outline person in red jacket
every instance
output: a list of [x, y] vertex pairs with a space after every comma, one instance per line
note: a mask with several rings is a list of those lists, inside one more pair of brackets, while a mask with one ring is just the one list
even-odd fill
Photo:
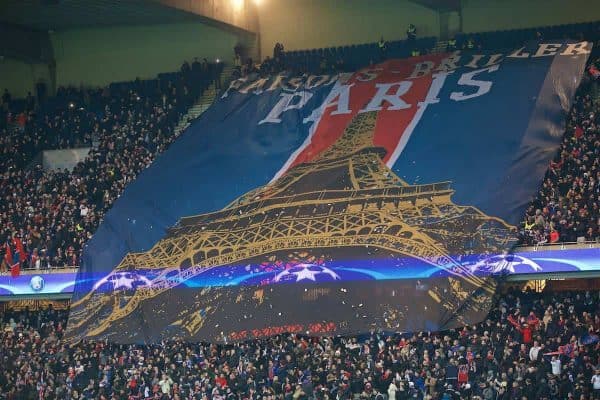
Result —
[[215, 378], [215, 382], [219, 387], [223, 388], [227, 386], [227, 379], [226, 379], [224, 374], [220, 374], [219, 376]]
[[532, 330], [528, 323], [524, 323], [522, 327], [517, 320], [515, 320], [512, 316], [508, 316], [508, 320], [522, 335], [522, 337], [523, 343], [527, 344], [531, 344], [532, 342], [533, 331]]
[[560, 237], [559, 232], [553, 229], [552, 230], [550, 233], [550, 243], [555, 243], [559, 241]]

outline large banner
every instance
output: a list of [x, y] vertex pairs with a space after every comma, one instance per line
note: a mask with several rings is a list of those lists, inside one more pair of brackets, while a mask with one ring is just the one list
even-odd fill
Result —
[[537, 43], [503, 54], [437, 54], [384, 62], [347, 75], [252, 77], [236, 80], [220, 99], [124, 191], [87, 247], [72, 304], [67, 334], [71, 339], [102, 338], [118, 342], [158, 342], [165, 339], [202, 340], [225, 343], [289, 332], [312, 334], [355, 334], [377, 328], [388, 331], [441, 330], [478, 322], [487, 315], [495, 287], [494, 269], [477, 267], [482, 261], [507, 252], [514, 242], [514, 227], [535, 191], [565, 129], [564, 122], [592, 45], [586, 43]]

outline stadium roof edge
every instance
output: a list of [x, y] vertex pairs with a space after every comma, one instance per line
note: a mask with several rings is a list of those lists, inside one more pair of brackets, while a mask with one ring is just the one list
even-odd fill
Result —
[[255, 33], [223, 21], [216, 20], [200, 13], [180, 7], [175, 7], [167, 0], [38, 0], [5, 0], [0, 3], [0, 23], [33, 31], [49, 32], [56, 31], [63, 31], [91, 27], [132, 26], [190, 22], [199, 22], [238, 34], [253, 35]]
[[436, 11], [441, 12], [459, 11], [461, 8], [461, 0], [409, 0], [412, 2], [422, 6]]

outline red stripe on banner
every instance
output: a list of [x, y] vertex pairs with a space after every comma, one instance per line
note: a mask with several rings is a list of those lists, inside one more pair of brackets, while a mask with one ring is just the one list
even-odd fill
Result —
[[[431, 74], [409, 80], [417, 64], [426, 61], [433, 62], [435, 69], [448, 54], [436, 54], [400, 60], [392, 60], [366, 68], [354, 74], [345, 85], [354, 85], [350, 88], [349, 107], [352, 113], [332, 115], [337, 109], [337, 104], [326, 108], [313, 134], [310, 142], [298, 155], [290, 165], [292, 167], [298, 164], [312, 161], [322, 152], [331, 146], [342, 134], [344, 130], [358, 112], [366, 107], [378, 91], [377, 84], [410, 81], [411, 85], [407, 93], [400, 97], [407, 103], [411, 104], [410, 108], [398, 110], [386, 110], [391, 105], [385, 101], [379, 114], [374, 137], [374, 145], [384, 147], [387, 151], [384, 161], [388, 159], [394, 151], [404, 132], [415, 116], [417, 109], [417, 104], [425, 99], [432, 82]], [[398, 86], [390, 87], [388, 94], [396, 93]], [[340, 101], [339, 96], [331, 102]]]
[[337, 110], [336, 105], [326, 108], [314, 132], [310, 143], [296, 158], [291, 166], [311, 161], [316, 158], [319, 154], [331, 146], [341, 135], [346, 127], [362, 107], [366, 104], [367, 100], [375, 94], [375, 87], [374, 82], [365, 83], [360, 81], [365, 75], [357, 71], [348, 81], [345, 85], [355, 85], [350, 89], [349, 106], [351, 113], [345, 114], [331, 115]]
[[[417, 57], [409, 59], [410, 63], [405, 62], [408, 60], [392, 60], [388, 62], [385, 73], [383, 77], [383, 83], [388, 83], [399, 82], [405, 79], [413, 83], [407, 93], [400, 97], [412, 107], [401, 110], [387, 110], [386, 106], [379, 112], [374, 139], [374, 145], [378, 147], [382, 147], [386, 149], [385, 162], [389, 159], [408, 126], [415, 117], [418, 109], [418, 103], [425, 100], [433, 79], [431, 73], [418, 78], [408, 79], [413, 72], [417, 64], [426, 61], [432, 61], [436, 68], [447, 54], [432, 55]], [[395, 88], [390, 91], [395, 93]]]

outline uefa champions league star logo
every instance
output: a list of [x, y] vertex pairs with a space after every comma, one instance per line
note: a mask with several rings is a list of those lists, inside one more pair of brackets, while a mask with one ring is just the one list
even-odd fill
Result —
[[524, 273], [541, 272], [542, 268], [537, 263], [530, 259], [518, 255], [510, 254], [505, 255], [495, 255], [479, 261], [469, 267], [472, 273], [481, 273], [494, 274], [509, 273], [513, 274], [518, 273]]
[[274, 278], [274, 283], [293, 282], [299, 282], [305, 280], [316, 282], [339, 280], [340, 276], [330, 269], [323, 266], [312, 264], [299, 264], [297, 265], [278, 273]]
[[112, 291], [119, 290], [128, 290], [135, 289], [142, 286], [150, 286], [151, 282], [148, 278], [138, 273], [127, 271], [119, 271], [111, 274], [102, 279], [95, 284], [93, 289], [96, 290], [100, 289]]
[[36, 275], [31, 278], [30, 282], [30, 286], [33, 291], [38, 292], [44, 289], [45, 283], [44, 279], [40, 276]]

